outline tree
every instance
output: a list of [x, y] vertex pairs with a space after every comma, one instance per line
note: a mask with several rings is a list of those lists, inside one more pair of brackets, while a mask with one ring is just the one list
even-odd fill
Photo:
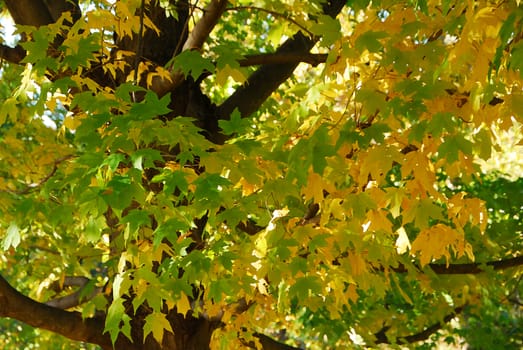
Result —
[[496, 300], [495, 308], [520, 302], [523, 240], [519, 206], [501, 199], [521, 195], [521, 181], [497, 194], [485, 190], [504, 183], [483, 174], [478, 161], [490, 158], [492, 149], [499, 147], [495, 132], [520, 126], [522, 113], [523, 11], [515, 1], [371, 1], [116, 0], [4, 0], [2, 5], [16, 24], [19, 41], [13, 45], [2, 44], [2, 105], [0, 113], [0, 223], [2, 242], [0, 289], [0, 315], [106, 349], [156, 349], [259, 348], [263, 349], [330, 348], [425, 341], [443, 329], [466, 337], [466, 324], [457, 332], [448, 322], [464, 313], [463, 322], [471, 322]]

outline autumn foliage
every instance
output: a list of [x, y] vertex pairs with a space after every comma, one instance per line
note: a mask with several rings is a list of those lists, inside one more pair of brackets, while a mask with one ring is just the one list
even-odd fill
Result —
[[[338, 349], [437, 341], [458, 342], [468, 340], [467, 327], [498, 310], [506, 310], [515, 323], [521, 314], [523, 228], [520, 224], [523, 186], [518, 174], [503, 175], [483, 165], [504, 146], [498, 135], [507, 132], [518, 134], [523, 112], [523, 11], [518, 1], [230, 0], [189, 1], [129, 0], [5, 0], [0, 3], [6, 17], [15, 22], [17, 37], [1, 44], [0, 127], [0, 316], [106, 349]], [[0, 344], [22, 342], [7, 322]], [[65, 341], [42, 337], [39, 342], [72, 348]], [[506, 346], [521, 346], [517, 333], [503, 340]]]

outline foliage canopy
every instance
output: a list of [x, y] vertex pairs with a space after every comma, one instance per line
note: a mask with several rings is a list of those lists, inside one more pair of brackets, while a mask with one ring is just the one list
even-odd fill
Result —
[[[474, 345], [502, 339], [506, 348], [521, 346], [521, 292], [523, 183], [519, 175], [509, 180], [496, 173], [485, 174], [480, 165], [502, 146], [498, 134], [519, 128], [523, 111], [523, 11], [518, 1], [220, 0], [55, 0], [3, 0], [1, 10], [15, 22], [17, 36], [1, 43], [0, 130], [0, 316], [15, 319], [16, 323], [0, 323], [0, 343], [18, 342], [30, 349], [32, 330], [20, 326], [20, 322], [106, 349], [292, 349], [303, 347], [314, 349], [357, 347], [437, 341], [458, 342], [457, 335]], [[64, 342], [48, 336], [41, 341], [56, 349]], [[495, 336], [486, 339], [472, 330], [482, 326]], [[449, 323], [457, 317], [461, 326]]]

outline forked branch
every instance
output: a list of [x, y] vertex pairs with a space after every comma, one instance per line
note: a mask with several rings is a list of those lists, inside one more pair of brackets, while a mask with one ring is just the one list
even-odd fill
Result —
[[[247, 117], [256, 111], [276, 89], [292, 75], [299, 62], [294, 61], [286, 64], [265, 64], [261, 66], [248, 78], [246, 82], [218, 107], [218, 118], [226, 120], [230, 119], [230, 115], [237, 107], [242, 117]], [[275, 54], [280, 56], [289, 54], [300, 55], [307, 55], [319, 38], [306, 36], [302, 32], [298, 32], [291, 38], [287, 40], [276, 50]], [[330, 0], [324, 6], [324, 14], [334, 17], [340, 12], [346, 3], [346, 0]]]

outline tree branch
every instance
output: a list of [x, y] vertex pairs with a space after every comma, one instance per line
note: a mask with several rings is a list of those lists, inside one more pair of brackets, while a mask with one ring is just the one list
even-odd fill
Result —
[[[258, 333], [254, 333], [254, 337], [258, 338], [262, 346], [262, 350], [299, 350], [299, 348], [294, 347], [277, 341], [268, 336]], [[252, 347], [255, 348], [257, 347]]]
[[[257, 110], [260, 106], [272, 93], [275, 90], [292, 75], [299, 62], [293, 62], [285, 64], [266, 64], [262, 66], [248, 78], [246, 83], [240, 87], [227, 99], [218, 107], [218, 118], [228, 120], [233, 110], [237, 108], [243, 117], [247, 117]], [[291, 38], [285, 41], [277, 50], [275, 54], [280, 55], [292, 54], [303, 55], [307, 55], [319, 38], [305, 36], [302, 32], [298, 32]], [[330, 0], [324, 7], [324, 13], [333, 17], [337, 15], [346, 3], [344, 0]]]
[[326, 61], [328, 54], [315, 54], [306, 52], [308, 53], [303, 54], [295, 53], [286, 53], [280, 54], [276, 53], [272, 53], [246, 56], [245, 58], [238, 61], [241, 67], [260, 65], [273, 64], [287, 64], [292, 63], [294, 64], [302, 62], [311, 64], [313, 66], [317, 66], [317, 65]]
[[58, 165], [65, 161], [74, 157], [73, 155], [68, 155], [58, 159], [53, 162], [53, 168], [45, 177], [34, 183], [26, 185], [26, 187], [21, 190], [15, 191], [17, 190], [8, 190], [0, 189], [0, 192], [5, 192], [14, 194], [19, 195], [24, 195], [29, 193], [42, 186], [55, 174], [58, 169]]
[[94, 288], [90, 293], [86, 294], [86, 289], [90, 279], [84, 277], [75, 276], [71, 277], [66, 277], [63, 283], [63, 285], [59, 285], [58, 280], [49, 287], [59, 291], [63, 290], [63, 287], [70, 287], [74, 286], [79, 287], [76, 291], [68, 295], [62, 297], [56, 298], [50, 300], [45, 303], [46, 305], [61, 309], [69, 309], [77, 306], [90, 300], [102, 292], [103, 288], [99, 287]]
[[54, 22], [52, 16], [43, 0], [5, 0], [5, 4], [13, 19], [16, 24], [36, 26], [37, 27], [49, 24]]
[[189, 35], [183, 47], [183, 51], [195, 49], [200, 50], [204, 43], [222, 15], [228, 2], [227, 0], [212, 0], [210, 4], [205, 8], [203, 15], [197, 23]]
[[20, 46], [19, 45], [15, 47], [14, 48], [3, 44], [0, 44], [0, 59], [2, 59], [15, 64], [19, 64], [22, 59], [26, 56], [26, 51]]
[[5, 0], [5, 4], [13, 19], [16, 24], [25, 25], [29, 25], [39, 27], [56, 22], [64, 12], [69, 11], [71, 12], [73, 20], [77, 20], [81, 14], [78, 4], [78, 0]]
[[[233, 110], [237, 108], [243, 117], [247, 117], [257, 110], [262, 103], [284, 82], [291, 76], [298, 64], [298, 62], [283, 64], [266, 64], [262, 66], [249, 77], [244, 85], [240, 87], [227, 99], [218, 107], [218, 118], [224, 120], [228, 120]], [[294, 54], [305, 55], [315, 44], [314, 40], [299, 32], [289, 39], [276, 51], [276, 55]]]
[[0, 317], [8, 317], [16, 319], [33, 327], [45, 329], [64, 336], [72, 340], [81, 341], [97, 344], [101, 346], [105, 349], [112, 349], [111, 341], [108, 335], [103, 335], [104, 325], [104, 319], [92, 318], [82, 319], [81, 313], [77, 312], [70, 312], [55, 308], [33, 300], [17, 291], [0, 275]]
[[[400, 345], [412, 343], [426, 340], [433, 334], [439, 331], [445, 324], [449, 322], [458, 315], [464, 310], [464, 305], [453, 310], [453, 312], [445, 316], [442, 321], [434, 324], [417, 333], [407, 336], [397, 338], [394, 343]], [[375, 344], [391, 344], [385, 333], [391, 328], [388, 326], [383, 328], [378, 332], [374, 335], [376, 339]]]
[[[511, 258], [494, 261], [491, 261], [484, 263], [449, 264], [448, 266], [445, 264], [431, 264], [427, 265], [435, 274], [479, 274], [490, 268], [494, 270], [502, 270], [523, 265], [523, 255]], [[404, 273], [408, 272], [408, 268], [401, 264], [395, 268], [390, 268], [397, 273]]]
[[[202, 16], [189, 35], [182, 48], [182, 51], [195, 49], [199, 51], [222, 15], [228, 2], [227, 0], [212, 0], [210, 4], [203, 10], [204, 12]], [[159, 78], [153, 79], [153, 83], [151, 89], [156, 92], [159, 96], [163, 96], [169, 92], [173, 91], [182, 84], [185, 78], [183, 74], [180, 70], [173, 70], [170, 75], [170, 79]]]

